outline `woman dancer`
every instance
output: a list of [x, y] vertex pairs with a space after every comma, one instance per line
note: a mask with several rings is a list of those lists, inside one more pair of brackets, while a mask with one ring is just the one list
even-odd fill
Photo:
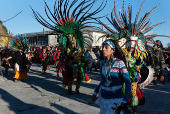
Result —
[[[114, 108], [118, 108], [117, 107], [114, 103], [119, 104], [127, 103], [131, 92], [131, 81], [126, 67], [124, 63], [125, 63], [125, 57], [119, 46], [115, 40], [110, 40], [112, 39], [104, 41], [103, 44], [103, 56], [105, 57], [100, 63], [100, 67], [101, 81], [97, 88], [95, 90], [92, 96], [92, 99], [94, 102], [97, 98], [97, 102], [96, 100], [96, 103], [100, 105], [100, 114], [114, 114], [115, 112]], [[125, 95], [122, 88], [123, 83], [124, 81], [126, 86], [125, 91]], [[98, 98], [97, 97], [97, 93], [99, 93]]]

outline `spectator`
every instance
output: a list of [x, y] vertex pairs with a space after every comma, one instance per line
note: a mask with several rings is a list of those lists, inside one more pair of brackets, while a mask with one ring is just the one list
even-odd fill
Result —
[[[98, 61], [96, 56], [94, 52], [92, 50], [92, 48], [91, 48], [87, 55], [89, 65], [88, 63], [88, 71], [89, 69], [91, 73], [91, 70], [94, 63], [95, 67], [97, 62]], [[97, 70], [96, 66], [95, 69], [96, 70]]]
[[[165, 68], [166, 68], [164, 56], [162, 51], [160, 51], [163, 50], [163, 46], [161, 42], [162, 41], [157, 40], [155, 43], [154, 47], [159, 48], [154, 50], [154, 54], [156, 55], [154, 58], [155, 70], [155, 74], [153, 82], [154, 85], [156, 85], [157, 76], [158, 77], [160, 77], [160, 83], [165, 84], [164, 77]], [[160, 50], [158, 49], [162, 49]], [[160, 69], [160, 73], [159, 71]]]

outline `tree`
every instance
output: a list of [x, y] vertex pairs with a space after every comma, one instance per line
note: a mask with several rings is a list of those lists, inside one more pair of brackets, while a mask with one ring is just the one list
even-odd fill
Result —
[[7, 30], [6, 26], [3, 25], [3, 27], [5, 34], [8, 34], [8, 30]]

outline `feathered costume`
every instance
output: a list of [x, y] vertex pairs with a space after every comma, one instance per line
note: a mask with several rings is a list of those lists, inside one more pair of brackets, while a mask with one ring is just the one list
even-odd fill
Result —
[[39, 58], [41, 59], [42, 69], [42, 73], [44, 74], [46, 72], [47, 68], [47, 56], [46, 49], [43, 49], [43, 51], [40, 55]]
[[[11, 50], [10, 52], [9, 45], [10, 41], [9, 34], [7, 37], [7, 34], [4, 30], [2, 23], [2, 21], [0, 21], [0, 46], [4, 47], [6, 48], [2, 51], [4, 52], [1, 52], [1, 56], [0, 60], [2, 60], [2, 65], [5, 69], [5, 75], [8, 75], [8, 70], [9, 68], [13, 68], [13, 61], [12, 60], [6, 61], [3, 59], [9, 57], [11, 54]], [[3, 77], [2, 71], [1, 69], [1, 74]]]
[[[26, 66], [28, 63], [28, 58], [27, 60], [26, 56], [24, 52], [27, 47], [28, 42], [26, 38], [22, 37], [20, 36], [22, 35], [17, 35], [11, 39], [11, 45], [10, 43], [11, 49], [11, 50], [15, 51], [13, 55], [7, 58], [6, 60], [13, 59], [15, 63], [15, 74], [14, 78], [17, 79], [14, 81], [26, 79], [28, 77], [27, 72], [27, 66]], [[19, 50], [23, 50], [24, 51], [19, 51]]]
[[23, 53], [28, 47], [27, 43], [28, 45], [28, 40], [24, 37], [23, 37], [19, 34], [15, 36], [16, 37], [11, 38], [10, 46], [11, 48], [10, 49], [14, 51], [18, 51], [18, 48], [21, 47], [23, 48]]
[[[128, 68], [129, 74], [131, 78], [132, 85], [131, 104], [134, 112], [139, 104], [143, 104], [144, 97], [140, 97], [143, 95], [139, 89], [141, 89], [148, 85], [153, 79], [154, 71], [154, 69], [148, 64], [151, 60], [152, 56], [155, 56], [153, 52], [152, 51], [153, 47], [147, 44], [151, 43], [155, 44], [153, 38], [159, 36], [165, 37], [169, 37], [169, 36], [153, 34], [149, 35], [151, 30], [155, 27], [166, 22], [168, 22], [167, 21], [156, 24], [152, 26], [150, 26], [150, 18], [147, 22], [149, 16], [153, 10], [159, 6], [159, 4], [155, 7], [149, 12], [145, 14], [143, 18], [141, 18], [138, 23], [137, 21], [143, 4], [145, 0], [143, 0], [143, 1], [136, 16], [135, 21], [136, 22], [132, 23], [132, 6], [130, 6], [130, 0], [129, 2], [127, 14], [124, 10], [124, 0], [123, 1], [123, 13], [118, 12], [120, 17], [119, 18], [116, 12], [116, 8], [115, 1], [114, 2], [114, 8], [112, 11], [111, 15], [111, 19], [107, 18], [107, 19], [116, 30], [116, 31], [113, 30], [99, 20], [95, 20], [104, 26], [111, 34], [104, 36], [110, 37], [117, 41], [125, 54], [127, 63], [126, 63]], [[134, 48], [133, 52], [129, 52], [131, 48]], [[115, 17], [113, 17], [113, 12], [114, 14]]]
[[[103, 1], [101, 5], [94, 11], [91, 13], [89, 13], [94, 4], [96, 0], [85, 0], [81, 1], [77, 0], [73, 0], [70, 4], [70, 0], [56, 0], [54, 7], [54, 12], [53, 14], [45, 1], [45, 11], [48, 18], [53, 24], [54, 25], [52, 25], [47, 21], [38, 13], [36, 12], [31, 8], [36, 19], [39, 23], [48, 28], [55, 31], [60, 34], [59, 39], [59, 46], [62, 47], [62, 51], [61, 55], [63, 55], [65, 50], [66, 57], [65, 62], [65, 70], [63, 78], [63, 86], [64, 88], [67, 84], [69, 87], [67, 88], [71, 88], [72, 84], [72, 81], [76, 80], [78, 81], [77, 88], [81, 87], [80, 86], [80, 81], [82, 81], [86, 80], [87, 82], [91, 79], [85, 74], [84, 69], [86, 59], [84, 55], [85, 45], [85, 41], [82, 33], [81, 30], [86, 27], [93, 27], [86, 24], [94, 23], [89, 21], [89, 20], [94, 19], [98, 19], [91, 16], [93, 16], [101, 11], [102, 11], [106, 4], [104, 4], [104, 0]], [[71, 48], [71, 44], [74, 44], [75, 47], [74, 50]], [[79, 80], [75, 75], [80, 75], [81, 73], [81, 77], [79, 76]], [[68, 73], [73, 72], [73, 76], [70, 77], [71, 74]], [[78, 4], [73, 10], [73, 8], [76, 4], [77, 2]], [[70, 14], [71, 10], [72, 12], [70, 16]], [[62, 7], [63, 8], [65, 9], [63, 11]], [[75, 73], [78, 71], [78, 74]], [[50, 15], [48, 13], [49, 11]]]

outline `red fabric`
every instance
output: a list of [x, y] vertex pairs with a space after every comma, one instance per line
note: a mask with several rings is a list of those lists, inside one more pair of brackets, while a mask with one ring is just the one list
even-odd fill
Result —
[[[53, 56], [54, 60], [54, 61], [58, 61], [59, 63], [59, 59], [60, 53], [59, 54], [57, 50], [54, 54], [54, 58]], [[56, 56], [56, 53], [58, 53], [58, 56]], [[57, 62], [57, 64], [58, 64], [58, 63]]]
[[90, 79], [86, 73], [85, 76], [85, 80], [87, 83]]
[[138, 95], [139, 105], [144, 105], [145, 103], [145, 98], [143, 92], [139, 89], [136, 90], [137, 97]]
[[[44, 53], [42, 52], [39, 56], [39, 57], [41, 60], [45, 60], [46, 57], [47, 57], [47, 53]], [[43, 55], [45, 54], [46, 56], [44, 58]]]
[[[139, 105], [144, 105], [145, 103], [145, 98], [143, 92], [141, 90], [137, 88], [136, 93], [137, 96], [139, 101]], [[129, 103], [131, 100], [131, 95], [128, 101]]]
[[33, 53], [29, 52], [29, 55], [32, 56], [32, 54]]
[[62, 68], [60, 66], [59, 73], [62, 73]]

